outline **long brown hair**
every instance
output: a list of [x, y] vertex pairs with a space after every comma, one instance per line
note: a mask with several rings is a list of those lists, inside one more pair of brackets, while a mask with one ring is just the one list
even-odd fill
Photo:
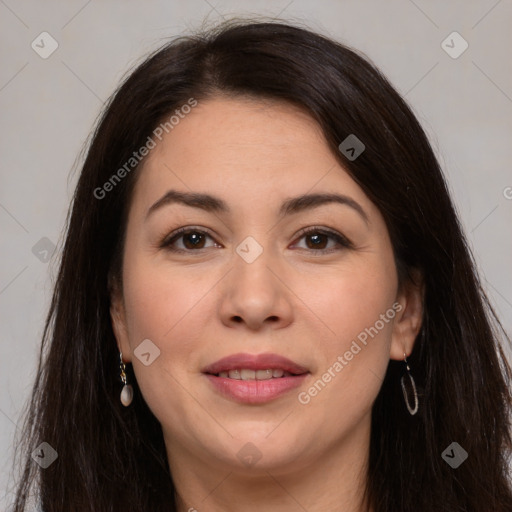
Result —
[[[124, 409], [120, 402], [119, 355], [109, 316], [109, 279], [119, 279], [126, 219], [135, 179], [143, 160], [102, 198], [94, 194], [145, 142], [162, 120], [193, 97], [200, 102], [217, 94], [271, 98], [298, 105], [316, 120], [337, 159], [383, 214], [391, 237], [401, 281], [411, 278], [413, 269], [423, 272], [425, 284], [423, 323], [409, 360], [420, 396], [420, 411], [411, 417], [404, 405], [400, 387], [403, 365], [392, 360], [372, 412], [372, 427], [366, 497], [375, 512], [512, 511], [512, 493], [507, 460], [510, 454], [511, 371], [500, 344], [509, 340], [484, 294], [441, 170], [425, 134], [406, 103], [373, 65], [354, 50], [305, 29], [284, 23], [229, 22], [196, 36], [176, 38], [151, 55], [131, 73], [106, 105], [91, 140], [70, 210], [60, 268], [43, 336], [38, 371], [17, 452], [24, 471], [16, 493], [15, 512], [24, 511], [29, 492], [34, 485], [44, 512], [167, 511], [175, 510], [175, 497], [160, 424], [144, 402], [130, 364], [126, 367], [135, 395], [132, 407]], [[36, 465], [29, 454], [44, 440], [58, 452], [58, 459], [45, 470]], [[365, 143], [366, 150], [352, 162], [338, 150], [339, 143], [352, 133]], [[468, 453], [468, 459], [454, 470], [440, 455], [454, 441]]]

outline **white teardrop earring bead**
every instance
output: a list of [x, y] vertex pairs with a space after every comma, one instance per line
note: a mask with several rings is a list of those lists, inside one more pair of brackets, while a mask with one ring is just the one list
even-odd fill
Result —
[[121, 393], [120, 397], [122, 404], [126, 407], [130, 405], [132, 401], [133, 397], [133, 389], [131, 385], [125, 385], [122, 390]]

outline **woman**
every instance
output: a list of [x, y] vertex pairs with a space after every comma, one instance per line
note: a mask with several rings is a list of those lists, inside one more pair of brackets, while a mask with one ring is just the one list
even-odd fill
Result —
[[43, 511], [190, 511], [275, 510], [405, 512], [512, 510], [512, 495], [507, 457], [510, 453], [510, 370], [499, 342], [508, 339], [484, 295], [440, 168], [424, 133], [407, 105], [379, 72], [355, 51], [302, 28], [280, 23], [231, 23], [199, 36], [176, 39], [150, 56], [127, 78], [106, 107], [90, 145], [75, 194], [57, 283], [43, 338], [42, 356], [24, 434], [24, 472], [14, 510], [22, 511], [30, 485], [37, 485]]

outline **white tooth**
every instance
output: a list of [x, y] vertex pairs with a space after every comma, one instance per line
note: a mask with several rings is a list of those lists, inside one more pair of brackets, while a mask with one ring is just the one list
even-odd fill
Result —
[[246, 369], [242, 369], [241, 371], [240, 369], [241, 380], [254, 380], [256, 375], [256, 372], [253, 370]]
[[229, 378], [234, 379], [240, 380], [241, 378], [240, 370], [236, 369], [238, 370], [231, 370], [228, 372]]
[[272, 370], [270, 369], [266, 369], [268, 370], [260, 370], [256, 371], [256, 379], [259, 380], [268, 380], [272, 378], [273, 374]]
[[227, 371], [223, 371], [219, 373], [219, 377], [226, 378], [228, 378], [228, 373]]
[[272, 372], [272, 376], [275, 378], [279, 378], [283, 376], [284, 375], [284, 371], [281, 369], [274, 369]]

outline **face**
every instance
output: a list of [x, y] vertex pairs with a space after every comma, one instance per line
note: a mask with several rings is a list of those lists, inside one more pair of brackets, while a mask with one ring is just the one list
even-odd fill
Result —
[[[380, 212], [335, 158], [314, 121], [290, 105], [259, 100], [214, 98], [197, 104], [152, 150], [138, 176], [129, 213], [124, 251], [122, 292], [113, 297], [111, 313], [116, 337], [124, 360], [132, 363], [143, 397], [162, 426], [169, 459], [185, 459], [244, 471], [258, 458], [258, 467], [278, 472], [313, 464], [343, 446], [363, 444], [368, 431], [371, 408], [380, 388], [390, 358], [399, 360], [411, 352], [420, 317], [416, 295], [406, 288], [399, 290], [393, 252], [386, 226]], [[192, 194], [212, 196], [197, 201]]]

